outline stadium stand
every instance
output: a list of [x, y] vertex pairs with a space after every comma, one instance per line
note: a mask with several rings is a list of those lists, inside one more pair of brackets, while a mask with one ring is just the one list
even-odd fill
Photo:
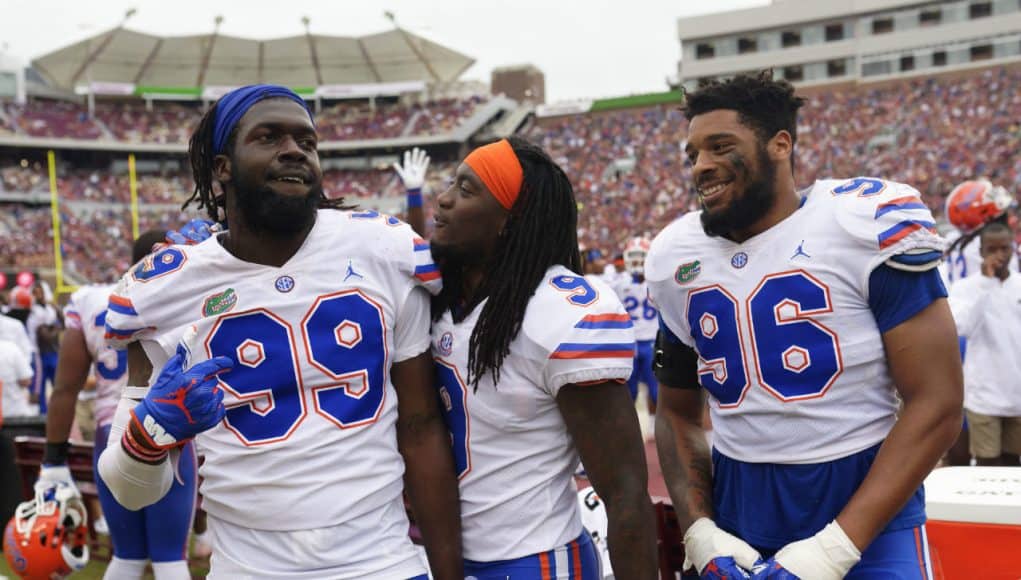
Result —
[[[24, 105], [5, 103], [0, 121], [0, 133], [11, 133], [40, 138], [102, 139], [130, 143], [165, 144], [186, 144], [192, 131], [202, 116], [197, 106], [176, 103], [156, 102], [149, 108], [140, 102], [129, 101], [97, 102], [92, 116], [84, 105], [72, 102], [48, 100], [34, 100]], [[322, 141], [335, 141], [394, 138], [404, 135], [425, 135], [449, 132], [466, 120], [485, 99], [482, 95], [464, 99], [446, 99], [406, 105], [394, 102], [342, 101], [325, 106], [316, 118]]]
[[[802, 116], [797, 149], [797, 174], [801, 187], [826, 176], [879, 175], [914, 185], [937, 216], [942, 214], [944, 198], [954, 183], [981, 174], [1017, 193], [1021, 186], [1021, 84], [1021, 69], [1001, 67], [961, 76], [900, 81], [878, 86], [814, 88]], [[579, 224], [584, 245], [614, 254], [632, 234], [653, 233], [695, 205], [682, 153], [687, 126], [677, 102], [630, 108], [643, 100], [618, 99], [609, 110], [536, 119], [522, 133], [546, 147], [572, 178], [582, 210]], [[57, 182], [61, 199], [67, 200], [64, 246], [68, 268], [90, 281], [110, 281], [119, 266], [113, 258], [127, 251], [108, 241], [107, 232], [127, 240], [129, 187], [126, 175], [79, 167], [64, 169]], [[160, 103], [148, 112], [142, 105], [117, 103], [96, 106], [102, 127], [81, 118], [82, 110], [60, 103], [40, 101], [21, 108], [8, 104], [3, 110], [16, 113], [18, 127], [37, 135], [108, 135], [107, 139], [175, 140], [187, 135], [199, 112], [190, 108]], [[373, 110], [366, 105], [347, 102], [326, 108], [318, 118], [323, 141], [390, 138], [413, 133], [435, 134], [470, 116], [486, 99], [478, 97], [408, 107], [382, 102]], [[4, 266], [35, 267], [53, 265], [49, 210], [8, 203], [0, 205], [0, 219], [17, 224], [17, 233], [0, 234]], [[190, 176], [182, 170], [140, 175], [137, 193], [143, 206], [155, 206], [144, 212], [143, 222], [171, 225], [182, 216], [179, 206], [192, 189]], [[401, 195], [401, 185], [387, 166], [361, 169], [328, 169], [323, 184], [330, 197], [344, 196], [356, 202]], [[0, 172], [3, 193], [48, 193], [45, 165], [7, 160]], [[454, 170], [457, 154], [445, 149], [434, 153], [429, 188], [438, 192]], [[135, 124], [146, 128], [132, 132]]]

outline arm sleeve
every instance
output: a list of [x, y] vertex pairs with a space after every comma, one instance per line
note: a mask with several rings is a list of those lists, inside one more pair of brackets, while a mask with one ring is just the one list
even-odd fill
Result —
[[947, 292], [938, 271], [934, 268], [923, 271], [904, 270], [883, 263], [875, 269], [870, 276], [869, 285], [869, 304], [881, 333], [884, 333], [916, 315], [937, 299], [947, 297]]
[[129, 397], [127, 391], [119, 402], [111, 428], [108, 443], [98, 462], [99, 474], [119, 504], [130, 510], [137, 510], [157, 502], [169, 491], [173, 481], [173, 468], [169, 459], [155, 465], [151, 465], [139, 462], [130, 457], [121, 447], [121, 439], [130, 418], [130, 410], [139, 402]]
[[[544, 382], [549, 393], [555, 398], [563, 386], [568, 384], [610, 381], [627, 381], [632, 373], [635, 348], [635, 338], [632, 321], [613, 292], [604, 285], [600, 285], [600, 298], [586, 309], [570, 305], [558, 295], [555, 300], [562, 301], [565, 314], [561, 319], [550, 314], [537, 321], [530, 321], [529, 328], [536, 336], [543, 336], [538, 341], [549, 352], [543, 374]], [[550, 332], [542, 332], [538, 326], [546, 326]]]
[[985, 296], [996, 286], [996, 281], [992, 278], [980, 274], [967, 278], [952, 287], [949, 302], [953, 317], [957, 326], [959, 336], [967, 338], [972, 335], [980, 329], [984, 318], [981, 314], [981, 305]]
[[429, 349], [430, 341], [430, 301], [427, 291], [419, 287], [414, 287], [409, 293], [398, 314], [395, 329], [395, 353], [394, 362], [400, 362], [414, 357]]
[[186, 247], [172, 246], [144, 258], [132, 267], [122, 278], [109, 297], [106, 319], [106, 341], [114, 348], [125, 348], [128, 343], [151, 338], [156, 335], [159, 320], [167, 318], [167, 309], [177, 303], [170, 296], [175, 295], [178, 273], [184, 270], [187, 260]]

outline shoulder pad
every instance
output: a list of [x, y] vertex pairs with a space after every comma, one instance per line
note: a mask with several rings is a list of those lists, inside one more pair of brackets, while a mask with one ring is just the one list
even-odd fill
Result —
[[835, 203], [835, 210], [838, 223], [859, 244], [878, 254], [892, 266], [912, 270], [926, 270], [938, 264], [945, 246], [944, 241], [937, 233], [931, 211], [922, 200], [917, 190], [905, 184], [866, 177], [858, 177], [853, 179], [841, 181], [822, 181], [817, 183], [812, 194], [827, 196]]

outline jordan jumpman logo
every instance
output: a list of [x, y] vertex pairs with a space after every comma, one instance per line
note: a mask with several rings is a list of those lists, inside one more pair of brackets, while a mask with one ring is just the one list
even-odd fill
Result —
[[811, 258], [810, 254], [809, 256], [803, 249], [804, 241], [803, 239], [790, 259], [792, 260], [800, 256], [807, 258]]
[[347, 268], [347, 272], [345, 277], [343, 281], [347, 281], [350, 277], [356, 277], [360, 279], [364, 279], [364, 277], [360, 274], [355, 271], [351, 260], [350, 259]]
[[187, 407], [185, 406], [184, 401], [188, 391], [197, 383], [197, 379], [192, 379], [189, 384], [173, 391], [166, 398], [153, 399], [153, 402], [169, 404], [180, 409], [184, 414], [189, 424], [194, 424], [194, 421]]

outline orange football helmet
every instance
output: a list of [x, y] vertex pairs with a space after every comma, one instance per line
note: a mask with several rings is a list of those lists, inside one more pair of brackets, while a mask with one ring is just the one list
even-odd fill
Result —
[[951, 224], [966, 233], [981, 227], [1007, 210], [1014, 201], [1012, 197], [1003, 187], [995, 186], [989, 181], [985, 179], [979, 179], [964, 182], [955, 187], [946, 199], [946, 215]]
[[50, 580], [63, 577], [83, 568], [89, 560], [87, 513], [79, 496], [66, 487], [59, 486], [47, 494], [38, 493], [35, 499], [21, 503], [5, 529], [3, 550], [10, 569], [23, 580]]

